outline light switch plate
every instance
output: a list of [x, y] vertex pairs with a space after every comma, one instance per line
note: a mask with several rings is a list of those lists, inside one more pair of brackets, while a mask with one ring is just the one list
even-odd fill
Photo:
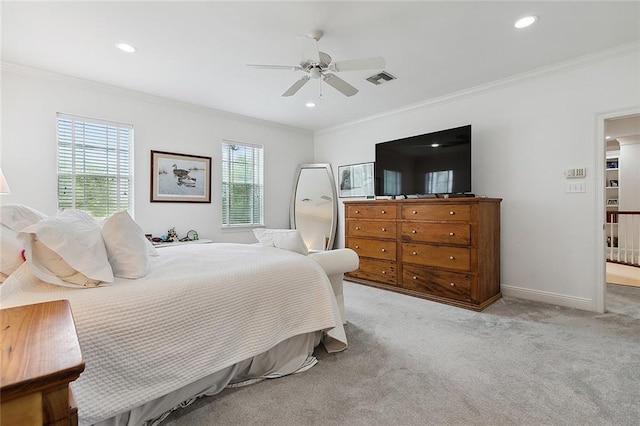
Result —
[[569, 193], [585, 193], [586, 191], [586, 186], [584, 181], [580, 181], [576, 182], [573, 182], [567, 183], [567, 187], [566, 192]]

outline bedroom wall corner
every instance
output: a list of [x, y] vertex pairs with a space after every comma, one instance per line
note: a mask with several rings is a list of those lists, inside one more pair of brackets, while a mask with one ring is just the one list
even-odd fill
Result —
[[[56, 113], [60, 112], [132, 124], [135, 132], [134, 153], [134, 202], [135, 218], [145, 232], [160, 236], [173, 226], [181, 237], [190, 229], [196, 229], [202, 238], [210, 238], [217, 242], [255, 242], [253, 235], [249, 229], [225, 231], [221, 230], [221, 171], [220, 160], [222, 139], [264, 145], [265, 195], [265, 224], [270, 227], [289, 227], [289, 202], [297, 164], [311, 162], [313, 158], [313, 136], [311, 132], [127, 90], [2, 62], [2, 139], [0, 149], [1, 167], [12, 189], [12, 194], [2, 198], [1, 202], [26, 204], [48, 214], [54, 214], [57, 209], [56, 158]], [[179, 203], [150, 203], [150, 153], [151, 149], [212, 157], [212, 200], [211, 204]]]
[[[594, 185], [598, 182], [595, 172], [595, 118], [599, 113], [640, 106], [640, 52], [636, 49], [628, 50], [591, 60], [583, 58], [529, 75], [516, 81], [508, 81], [431, 102], [331, 129], [315, 132], [315, 161], [331, 162], [334, 173], [340, 165], [374, 161], [376, 143], [468, 124], [472, 125], [473, 193], [503, 199], [501, 211], [501, 281], [505, 294], [588, 310], [596, 310], [593, 298], [602, 283], [593, 260], [598, 250], [597, 233], [603, 231], [595, 216], [599, 206]], [[587, 167], [586, 193], [568, 194], [563, 170], [573, 167]], [[341, 203], [336, 246], [344, 247], [344, 211]]]

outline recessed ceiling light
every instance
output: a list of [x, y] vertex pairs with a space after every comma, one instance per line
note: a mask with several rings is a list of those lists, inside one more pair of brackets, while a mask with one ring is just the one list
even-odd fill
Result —
[[606, 136], [605, 139], [609, 140], [610, 138], [611, 140], [611, 136]]
[[308, 102], [304, 105], [306, 105], [306, 107], [311, 108], [315, 107], [317, 105], [313, 102]]
[[527, 27], [531, 25], [537, 21], [539, 17], [535, 16], [528, 16], [520, 19], [514, 24], [515, 27], [519, 29]]
[[134, 47], [126, 43], [116, 43], [115, 46], [122, 51], [128, 53], [133, 53], [137, 50]]

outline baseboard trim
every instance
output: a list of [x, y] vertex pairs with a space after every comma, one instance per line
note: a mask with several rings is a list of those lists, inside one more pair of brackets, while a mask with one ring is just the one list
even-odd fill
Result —
[[523, 288], [512, 286], [502, 285], [501, 290], [503, 297], [512, 297], [547, 303], [562, 306], [589, 311], [596, 311], [595, 307], [594, 300], [542, 291]]

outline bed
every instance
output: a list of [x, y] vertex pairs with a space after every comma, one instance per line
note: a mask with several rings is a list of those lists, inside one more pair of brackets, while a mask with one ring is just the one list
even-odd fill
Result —
[[78, 404], [80, 425], [128, 425], [157, 424], [173, 409], [203, 395], [212, 395], [229, 386], [239, 386], [308, 369], [316, 362], [312, 351], [321, 342], [329, 353], [346, 349], [347, 340], [335, 297], [326, 274], [318, 263], [293, 251], [259, 245], [235, 244], [195, 244], [158, 249], [159, 256], [149, 256], [148, 271], [144, 277], [133, 279], [115, 277], [109, 285], [87, 288], [55, 285], [44, 281], [35, 274], [33, 263], [25, 262], [9, 275], [0, 288], [0, 299], [3, 308], [66, 298], [70, 302], [86, 367], [80, 378], [71, 384]]

